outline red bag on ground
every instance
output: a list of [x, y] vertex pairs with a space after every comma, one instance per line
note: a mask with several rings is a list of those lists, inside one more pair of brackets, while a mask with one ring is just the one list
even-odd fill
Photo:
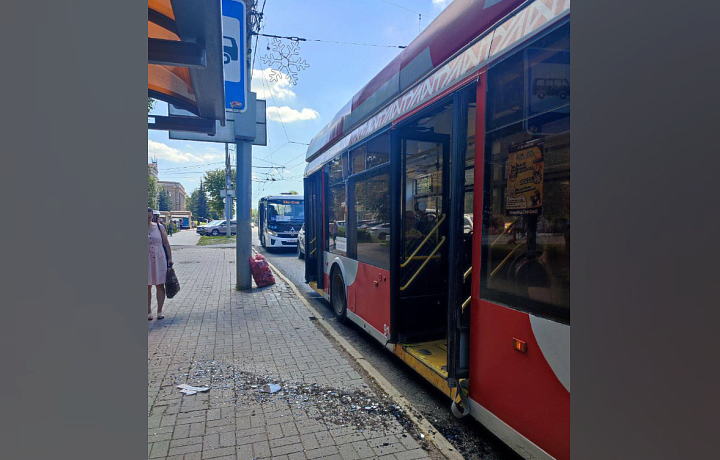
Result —
[[265, 287], [276, 283], [266, 258], [262, 255], [258, 254], [253, 257], [250, 257], [250, 264], [251, 272], [257, 286], [260, 287]]

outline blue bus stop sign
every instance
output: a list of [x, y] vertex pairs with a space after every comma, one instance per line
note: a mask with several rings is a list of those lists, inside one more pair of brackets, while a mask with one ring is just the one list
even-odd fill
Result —
[[246, 71], [247, 67], [246, 62], [246, 7], [243, 2], [236, 0], [222, 0], [223, 55], [224, 59], [225, 103], [226, 109], [245, 112], [247, 104]]

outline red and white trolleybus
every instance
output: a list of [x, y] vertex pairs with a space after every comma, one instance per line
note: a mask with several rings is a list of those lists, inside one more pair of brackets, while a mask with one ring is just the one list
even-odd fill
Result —
[[329, 301], [338, 318], [356, 323], [452, 399], [453, 413], [472, 416], [525, 458], [567, 460], [570, 456], [570, 0], [455, 0], [441, 15], [371, 81], [315, 136], [308, 149], [305, 182], [306, 281]]

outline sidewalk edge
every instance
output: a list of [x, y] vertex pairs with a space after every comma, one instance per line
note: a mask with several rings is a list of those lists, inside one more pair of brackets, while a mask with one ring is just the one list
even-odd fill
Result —
[[[464, 458], [449, 441], [432, 426], [418, 410], [414, 408], [408, 400], [388, 381], [384, 378], [380, 372], [376, 369], [343, 337], [339, 334], [324, 320], [322, 316], [307, 300], [292, 281], [291, 281], [278, 269], [268, 261], [268, 264], [274, 273], [278, 275], [293, 291], [299, 298], [310, 312], [315, 316], [316, 320], [331, 336], [339, 345], [343, 347], [383, 390], [402, 408], [410, 419], [418, 428], [448, 460], [464, 460]], [[253, 246], [253, 252], [257, 252]]]

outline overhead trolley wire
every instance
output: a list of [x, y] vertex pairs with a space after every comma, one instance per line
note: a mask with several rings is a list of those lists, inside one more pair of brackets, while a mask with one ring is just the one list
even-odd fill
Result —
[[270, 38], [283, 39], [294, 41], [330, 43], [346, 45], [365, 46], [395, 48], [403, 49], [407, 47], [404, 45], [391, 45], [375, 44], [365, 43], [351, 42], [347, 42], [332, 40], [305, 38], [294, 36], [284, 36], [269, 34], [257, 33], [257, 35]]

